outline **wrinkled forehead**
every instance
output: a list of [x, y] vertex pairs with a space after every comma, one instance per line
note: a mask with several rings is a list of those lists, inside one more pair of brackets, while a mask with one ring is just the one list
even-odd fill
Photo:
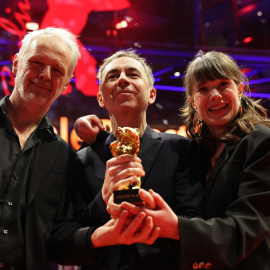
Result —
[[69, 69], [70, 68], [72, 59], [71, 58], [71, 51], [69, 47], [66, 43], [56, 36], [52, 35], [42, 35], [33, 40], [29, 45], [29, 47], [25, 52], [23, 56], [24, 58], [24, 56], [28, 58], [34, 56], [40, 57], [40, 58], [52, 61], [52, 60], [57, 61], [62, 64], [66, 65], [66, 68]]
[[37, 39], [33, 41], [31, 45], [48, 48], [54, 51], [56, 51], [64, 55], [72, 53], [67, 43], [58, 37], [54, 35], [43, 35], [38, 37], [37, 38]]
[[146, 72], [143, 66], [140, 62], [133, 58], [129, 57], [121, 57], [113, 60], [104, 68], [102, 76], [106, 76], [108, 73], [113, 72], [119, 72], [131, 70], [136, 70], [140, 72], [141, 74], [146, 76]]

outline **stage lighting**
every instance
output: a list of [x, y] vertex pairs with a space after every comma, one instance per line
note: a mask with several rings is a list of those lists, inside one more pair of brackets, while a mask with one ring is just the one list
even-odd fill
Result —
[[122, 21], [117, 23], [115, 26], [116, 29], [120, 29], [125, 28], [129, 25], [128, 24], [126, 20], [122, 20]]
[[39, 28], [39, 24], [35, 22], [26, 22], [26, 29], [31, 30], [32, 31], [40, 29]]
[[253, 37], [245, 37], [247, 38], [243, 39], [243, 43], [248, 43], [252, 41], [253, 39]]

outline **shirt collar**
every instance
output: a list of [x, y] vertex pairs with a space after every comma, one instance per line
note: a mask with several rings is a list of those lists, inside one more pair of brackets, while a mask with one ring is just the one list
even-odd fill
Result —
[[0, 111], [1, 115], [5, 115], [6, 117], [7, 113], [7, 106], [9, 95], [6, 96], [0, 100], [0, 106], [1, 110]]
[[[50, 139], [57, 139], [57, 137], [55, 133], [51, 123], [47, 115], [45, 115], [38, 126], [37, 129], [38, 134], [48, 136], [52, 138]], [[5, 119], [7, 118], [7, 111], [8, 101], [9, 95], [6, 96], [0, 100], [0, 118]]]
[[105, 145], [110, 145], [114, 140], [115, 142], [116, 138], [114, 136], [112, 132], [111, 132], [109, 136], [107, 137], [105, 141]]
[[41, 134], [45, 134], [54, 139], [57, 139], [57, 137], [55, 133], [52, 125], [47, 115], [46, 114], [40, 123], [37, 129], [37, 132]]

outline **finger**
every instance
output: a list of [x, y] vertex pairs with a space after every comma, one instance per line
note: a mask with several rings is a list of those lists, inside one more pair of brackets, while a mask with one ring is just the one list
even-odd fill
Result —
[[146, 215], [144, 215], [146, 214], [142, 212], [135, 216], [134, 218], [126, 228], [122, 234], [121, 236], [122, 240], [122, 241], [126, 241], [137, 231]]
[[157, 239], [159, 235], [160, 229], [159, 227], [154, 228], [153, 225], [153, 221], [151, 217], [149, 216], [145, 218], [145, 223], [140, 232], [135, 233], [134, 237], [134, 241], [137, 242], [141, 242], [149, 244], [152, 244]]
[[154, 209], [156, 208], [156, 204], [154, 199], [152, 195], [148, 192], [143, 189], [140, 189], [139, 192], [140, 197], [145, 203], [148, 207], [150, 209]]
[[153, 221], [152, 217], [148, 216], [145, 219], [145, 221], [143, 227], [140, 228], [140, 233], [137, 234], [137, 240], [139, 241], [143, 239], [148, 239], [148, 238], [150, 234], [153, 229]]
[[134, 216], [131, 217], [133, 218], [127, 217], [124, 224], [124, 228], [127, 228], [133, 220], [134, 218]]
[[106, 208], [107, 212], [111, 215], [113, 215], [113, 208], [114, 210], [113, 201], [113, 194], [112, 194], [109, 199], [107, 203], [107, 207]]
[[140, 207], [133, 204], [127, 203], [129, 202], [122, 202], [121, 204], [121, 208], [125, 209], [126, 210], [134, 215], [135, 215], [139, 214], [142, 210], [142, 208], [140, 208]]
[[140, 176], [144, 176], [145, 174], [141, 162], [137, 162], [140, 160], [134, 161], [132, 160], [128, 157], [124, 159], [118, 159], [118, 157], [113, 157], [115, 158], [112, 158], [106, 162], [106, 170], [107, 174], [111, 177], [117, 176], [121, 179], [123, 179], [127, 177], [125, 176], [135, 175]]
[[123, 210], [119, 204], [115, 204], [113, 201], [114, 195], [113, 197], [113, 193], [109, 200], [107, 205], [107, 209], [108, 213], [112, 216], [111, 217], [115, 219], [116, 218], [120, 215]]
[[110, 220], [106, 223], [105, 222], [104, 226], [109, 226], [109, 227], [115, 224], [116, 221], [112, 219]]
[[91, 127], [89, 122], [84, 119], [84, 117], [81, 117], [79, 118], [75, 121], [74, 128], [77, 135], [79, 136], [83, 133], [84, 135], [84, 133], [88, 133], [88, 131]]
[[115, 158], [119, 163], [128, 162], [133, 161], [131, 162], [136, 162], [141, 163], [141, 159], [139, 157], [128, 154], [124, 154], [116, 157]]
[[[92, 121], [93, 116], [91, 114], [90, 116], [82, 117], [78, 119], [77, 120], [75, 123], [74, 128], [75, 126], [75, 131], [77, 134], [81, 139], [89, 144], [91, 144], [95, 141], [96, 137], [100, 131], [98, 126], [94, 125], [92, 125], [93, 119]], [[94, 117], [98, 119], [95, 115]]]
[[88, 121], [87, 118], [83, 117], [79, 119], [82, 121], [79, 121], [79, 130], [82, 132], [90, 132], [88, 131], [92, 129], [91, 121]]
[[95, 142], [96, 138], [98, 135], [100, 131], [99, 127], [95, 126], [91, 126], [89, 129], [88, 131], [87, 129], [87, 134], [84, 136], [86, 137], [85, 140], [89, 144], [91, 145], [92, 144]]
[[143, 169], [142, 165], [141, 164], [141, 160], [136, 157], [134, 157], [130, 155], [126, 155], [124, 156], [126, 157], [122, 158], [124, 155], [122, 155], [120, 156], [114, 157], [110, 159], [106, 162], [106, 167], [109, 168], [121, 170], [129, 168], [139, 168]]
[[120, 234], [124, 227], [124, 225], [126, 221], [128, 215], [128, 211], [124, 211], [120, 214], [119, 218], [116, 219], [114, 224], [113, 233]]
[[151, 193], [154, 199], [156, 204], [156, 208], [157, 208], [161, 209], [165, 207], [166, 208], [167, 208], [167, 204], [161, 196], [157, 193], [152, 190], [148, 191], [150, 192], [150, 195]]
[[95, 115], [89, 115], [87, 119], [91, 124], [93, 126], [91, 127], [96, 126], [101, 130], [102, 130], [106, 129], [104, 128], [103, 123], [100, 119], [101, 118], [99, 118]]
[[147, 242], [148, 245], [152, 245], [158, 238], [160, 234], [160, 229], [159, 227], [155, 227], [152, 232]]
[[144, 171], [142, 166], [140, 163], [132, 162], [130, 163], [128, 163], [120, 164], [110, 168], [109, 173], [110, 176], [116, 176], [121, 179], [124, 179], [129, 176], [139, 176], [141, 177], [145, 175], [145, 171]]

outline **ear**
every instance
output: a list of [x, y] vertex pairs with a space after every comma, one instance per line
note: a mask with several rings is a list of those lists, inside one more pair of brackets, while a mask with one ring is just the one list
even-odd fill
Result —
[[73, 77], [69, 78], [69, 79], [64, 86], [63, 91], [65, 91], [70, 83], [72, 78]]
[[18, 63], [18, 54], [19, 53], [15, 54], [13, 62], [12, 71], [13, 74], [16, 75], [17, 75]]
[[240, 98], [241, 97], [244, 90], [244, 84], [241, 82], [238, 87], [238, 97]]
[[100, 107], [102, 108], [106, 107], [105, 106], [102, 93], [99, 91], [97, 94], [97, 100], [99, 104]]
[[154, 103], [156, 99], [156, 89], [155, 88], [151, 88], [150, 90], [150, 94], [148, 102], [149, 106], [150, 105]]
[[188, 99], [190, 103], [194, 109], [196, 112], [197, 110], [197, 109], [194, 99], [193, 100], [190, 96]]
[[68, 81], [67, 79], [67, 82], [66, 83], [63, 87], [62, 92], [66, 91], [67, 88], [72, 78], [71, 76]]

